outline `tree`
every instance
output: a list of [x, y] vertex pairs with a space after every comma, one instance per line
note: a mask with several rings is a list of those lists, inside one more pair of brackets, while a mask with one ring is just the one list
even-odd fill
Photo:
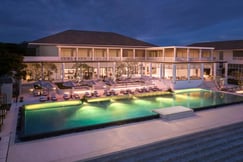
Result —
[[[71, 67], [76, 69], [75, 70], [74, 78], [77, 79], [78, 76], [80, 76], [80, 78], [84, 78], [86, 76], [84, 75], [86, 71], [87, 71], [89, 75], [89, 71], [90, 67], [88, 64], [82, 63], [76, 63]], [[79, 75], [79, 69], [81, 73]]]
[[30, 79], [39, 80], [41, 77], [41, 64], [39, 63], [30, 63], [32, 64], [27, 64], [29, 65], [27, 69], [27, 73], [30, 77]]
[[136, 68], [138, 65], [138, 63], [134, 62], [119, 62], [118, 64], [117, 62], [116, 72], [116, 76], [117, 78], [121, 77], [122, 74], [126, 74], [127, 76], [127, 78], [129, 78], [136, 73]]
[[241, 89], [243, 86], [243, 72], [237, 71], [233, 71], [231, 74], [235, 79], [237, 82], [237, 83]]
[[[25, 68], [26, 66], [23, 62], [23, 56], [18, 54], [12, 53], [10, 53], [5, 50], [0, 50], [0, 66], [1, 64], [0, 73], [0, 77], [8, 76], [12, 77], [15, 81], [15, 85], [16, 89], [14, 89], [15, 95], [17, 96], [19, 95], [20, 81], [26, 74]], [[1, 84], [0, 86], [0, 94], [1, 92]]]
[[53, 63], [43, 63], [44, 70], [45, 76], [44, 74], [44, 78], [47, 78], [47, 80], [51, 80], [51, 76], [53, 73], [53, 72], [57, 73], [57, 66]]
[[9, 75], [14, 77], [15, 79], [19, 79], [23, 78], [26, 74], [25, 69], [26, 65], [23, 62], [23, 56], [21, 55], [16, 54], [12, 53], [4, 52], [5, 51], [0, 51], [0, 66], [1, 64], [0, 73], [0, 77], [5, 75]]

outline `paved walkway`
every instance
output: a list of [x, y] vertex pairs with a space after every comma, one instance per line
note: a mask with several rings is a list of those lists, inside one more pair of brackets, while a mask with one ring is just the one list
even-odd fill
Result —
[[11, 118], [8, 123], [9, 127], [6, 136], [11, 133], [11, 138], [7, 161], [10, 162], [17, 162], [21, 161], [28, 162], [51, 162], [49, 161], [58, 162], [67, 162], [90, 158], [96, 156], [139, 146], [153, 142], [155, 142], [172, 138], [209, 129], [240, 122], [243, 121], [243, 104], [236, 104], [238, 105], [227, 106], [220, 108], [196, 112], [196, 116], [170, 121], [165, 121], [158, 119], [147, 121], [111, 127], [95, 130], [64, 135], [60, 136], [26, 142], [16, 143], [14, 142], [14, 138], [16, 123], [13, 119], [17, 112], [13, 106], [7, 117]]

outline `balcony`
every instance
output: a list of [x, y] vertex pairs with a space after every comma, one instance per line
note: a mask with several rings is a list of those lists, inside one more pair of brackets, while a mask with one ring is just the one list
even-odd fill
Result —
[[24, 62], [50, 62], [61, 61], [60, 57], [56, 56], [48, 57], [50, 56], [25, 56], [24, 58]]
[[92, 57], [77, 57], [77, 59], [75, 60], [80, 61], [92, 61]]
[[162, 61], [163, 59], [163, 57], [147, 57], [146, 60], [149, 61]]

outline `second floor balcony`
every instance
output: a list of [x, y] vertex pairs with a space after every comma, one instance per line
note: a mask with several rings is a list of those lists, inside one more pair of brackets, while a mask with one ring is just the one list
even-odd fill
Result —
[[188, 62], [197, 61], [213, 61], [213, 58], [190, 58], [182, 57], [184, 58], [164, 57], [72, 57], [64, 56], [66, 57], [50, 56], [27, 56], [25, 57], [24, 58], [24, 62], [64, 62], [83, 61], [142, 61], [167, 62], [181, 62], [190, 61]]

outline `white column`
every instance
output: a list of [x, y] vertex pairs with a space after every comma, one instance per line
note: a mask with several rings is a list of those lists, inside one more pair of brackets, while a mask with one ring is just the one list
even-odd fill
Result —
[[143, 75], [143, 63], [141, 63], [139, 64], [140, 72], [140, 77], [144, 76]]
[[106, 60], [110, 60], [110, 57], [109, 48], [106, 49], [107, 57], [106, 55]]
[[92, 48], [92, 60], [95, 60], [94, 56], [95, 58], [95, 50], [96, 49]]
[[172, 64], [173, 76], [172, 75], [173, 79], [172, 80], [174, 84], [176, 81], [176, 64]]
[[123, 49], [121, 47], [120, 52], [120, 61], [124, 60], [123, 59]]
[[202, 58], [202, 49], [199, 49], [199, 60], [203, 59]]
[[64, 81], [64, 75], [65, 75], [64, 71], [65, 67], [65, 63], [62, 63], [62, 73], [61, 78], [63, 83]]
[[190, 50], [191, 49], [187, 48], [187, 61], [190, 61]]
[[145, 60], [147, 60], [147, 50], [145, 50]]
[[100, 62], [97, 62], [97, 77], [99, 80], [100, 76]]
[[58, 56], [61, 57], [61, 49], [62, 48], [58, 47]]
[[149, 67], [150, 78], [152, 78], [152, 62], [151, 64], [150, 62]]
[[174, 60], [172, 61], [176, 61], [176, 48], [174, 46]]
[[76, 48], [76, 51], [75, 60], [78, 60], [78, 48]]
[[225, 63], [225, 75], [224, 73], [225, 77], [225, 84], [228, 84], [228, 63]]
[[217, 63], [214, 63], [214, 67], [213, 72], [214, 72], [213, 75], [214, 81], [216, 79], [217, 73], [216, 74], [217, 68]]
[[43, 64], [45, 63], [41, 62], [41, 77], [43, 81], [44, 79], [44, 65]]
[[162, 53], [163, 57], [162, 55], [162, 60], [165, 61], [165, 49], [163, 48]]
[[187, 76], [188, 80], [190, 80], [190, 74], [191, 68], [190, 63], [188, 63]]
[[116, 63], [117, 62], [113, 62], [113, 67], [112, 72], [113, 78], [115, 81], [116, 74], [115, 76]]
[[135, 59], [135, 49], [133, 49], [133, 59]]
[[204, 63], [201, 63], [200, 76], [202, 81], [204, 78]]
[[165, 77], [165, 65], [166, 64], [162, 63], [162, 76], [163, 80]]
[[160, 79], [162, 79], [163, 75], [163, 67], [161, 62], [160, 64]]

